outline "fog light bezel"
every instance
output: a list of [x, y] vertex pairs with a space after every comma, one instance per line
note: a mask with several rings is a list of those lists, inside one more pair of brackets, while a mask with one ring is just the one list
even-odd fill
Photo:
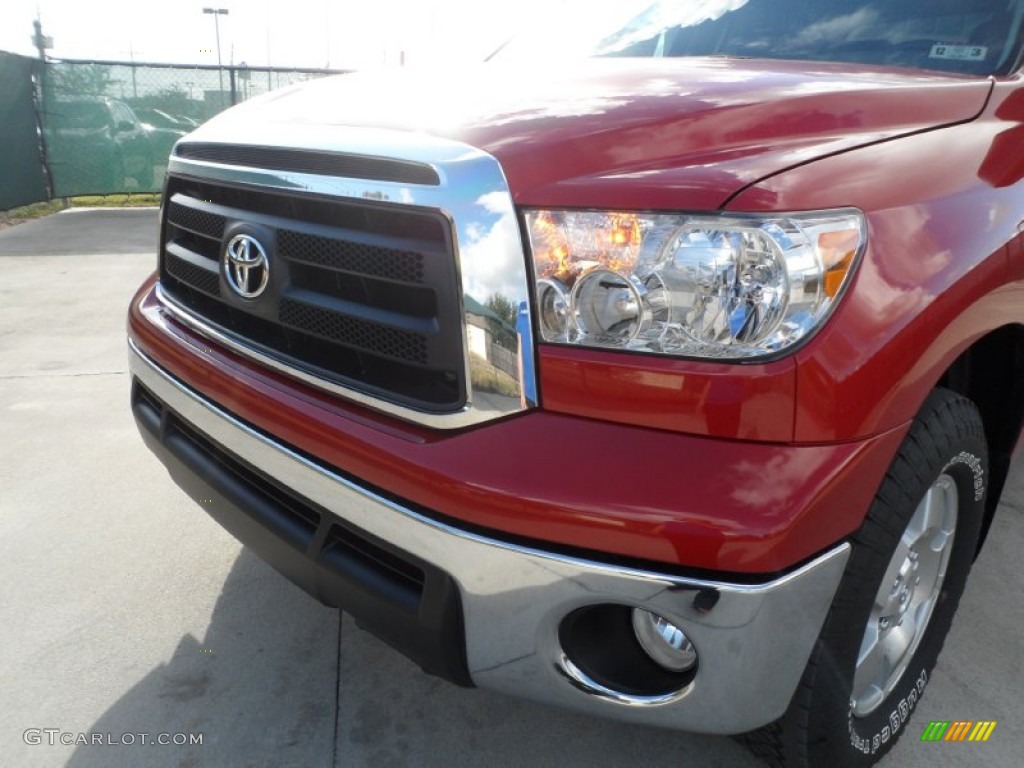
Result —
[[684, 671], [673, 671], [657, 663], [642, 646], [633, 628], [632, 613], [637, 606], [618, 603], [596, 603], [577, 608], [563, 618], [558, 627], [558, 642], [561, 648], [561, 657], [558, 664], [559, 670], [576, 687], [584, 692], [616, 703], [637, 706], [657, 706], [677, 700], [691, 691], [699, 666], [699, 661]]

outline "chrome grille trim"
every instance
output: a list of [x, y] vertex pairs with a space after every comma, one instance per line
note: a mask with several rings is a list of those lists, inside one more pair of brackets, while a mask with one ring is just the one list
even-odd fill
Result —
[[[282, 133], [279, 126], [261, 126], [239, 140], [234, 130], [231, 137], [240, 145], [362, 154], [430, 165], [438, 172], [439, 186], [346, 178], [290, 171], [255, 169], [173, 155], [169, 160], [168, 174], [205, 182], [241, 186], [264, 193], [305, 194], [426, 209], [441, 214], [451, 222], [463, 324], [464, 368], [467, 394], [465, 406], [454, 412], [430, 413], [315, 376], [251, 346], [245, 339], [197, 316], [162, 290], [158, 293], [170, 312], [185, 326], [251, 359], [313, 386], [402, 419], [438, 429], [460, 429], [527, 410], [537, 405], [533, 337], [529, 312], [529, 289], [525, 256], [512, 197], [500, 166], [495, 157], [465, 144], [399, 132], [334, 127], [292, 126]], [[473, 368], [487, 365], [500, 373], [504, 391], [484, 391], [472, 382]], [[496, 294], [520, 310], [514, 324], [490, 317], [484, 305]], [[512, 339], [513, 351], [504, 346], [498, 351], [490, 329], [496, 321], [505, 339]], [[203, 141], [218, 140], [213, 125], [193, 134]]]
[[436, 171], [427, 164], [395, 160], [391, 158], [371, 157], [331, 152], [313, 152], [303, 149], [286, 149], [228, 144], [202, 144], [187, 142], [176, 145], [175, 153], [183, 157], [249, 167], [299, 171], [321, 175], [339, 175], [354, 178], [372, 179], [431, 185], [440, 184]]

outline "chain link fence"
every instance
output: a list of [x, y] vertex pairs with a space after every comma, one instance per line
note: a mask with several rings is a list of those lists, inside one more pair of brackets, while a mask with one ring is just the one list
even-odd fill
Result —
[[[24, 82], [21, 89], [9, 99], [17, 102], [20, 120], [31, 120], [31, 129], [20, 128], [20, 144], [33, 143], [33, 172], [20, 170], [18, 179], [0, 179], [0, 185], [16, 184], [23, 194], [5, 195], [0, 188], [0, 210], [9, 198], [20, 204], [49, 197], [159, 191], [171, 148], [178, 139], [228, 106], [279, 88], [342, 71], [322, 69], [293, 69], [235, 66], [186, 66], [116, 61], [35, 61], [0, 53], [0, 65], [6, 65], [0, 82], [8, 83], [8, 73]], [[26, 153], [0, 147], [0, 169], [17, 160], [23, 164]], [[24, 115], [28, 101], [34, 101], [35, 116]], [[45, 173], [49, 190], [39, 184]], [[5, 94], [0, 90], [0, 110]], [[24, 94], [36, 95], [27, 101]]]
[[103, 61], [48, 61], [42, 80], [41, 120], [45, 153], [55, 196], [158, 191], [172, 144], [200, 124], [231, 105], [278, 88], [337, 72], [326, 70], [249, 68], [245, 67], [186, 67]]

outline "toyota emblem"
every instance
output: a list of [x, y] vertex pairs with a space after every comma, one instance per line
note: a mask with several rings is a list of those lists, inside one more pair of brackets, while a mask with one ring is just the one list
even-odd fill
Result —
[[228, 284], [236, 294], [246, 299], [258, 298], [264, 291], [269, 281], [269, 262], [266, 251], [262, 244], [252, 236], [245, 234], [240, 234], [233, 237], [227, 244], [222, 259], [223, 268]]

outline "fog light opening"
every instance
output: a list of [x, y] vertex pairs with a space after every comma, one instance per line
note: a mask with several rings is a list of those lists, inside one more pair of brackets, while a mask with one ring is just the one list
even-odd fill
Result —
[[693, 668], [697, 661], [697, 653], [692, 643], [683, 631], [664, 617], [643, 609], [635, 608], [632, 612], [632, 625], [637, 639], [643, 649], [653, 661], [670, 672], [685, 672]]
[[559, 628], [558, 639], [567, 664], [562, 664], [562, 670], [578, 688], [594, 695], [622, 703], [659, 705], [679, 698], [688, 692], [696, 676], [698, 665], [697, 654], [683, 630], [662, 617], [627, 605], [606, 603], [591, 605], [575, 610], [564, 618]]

